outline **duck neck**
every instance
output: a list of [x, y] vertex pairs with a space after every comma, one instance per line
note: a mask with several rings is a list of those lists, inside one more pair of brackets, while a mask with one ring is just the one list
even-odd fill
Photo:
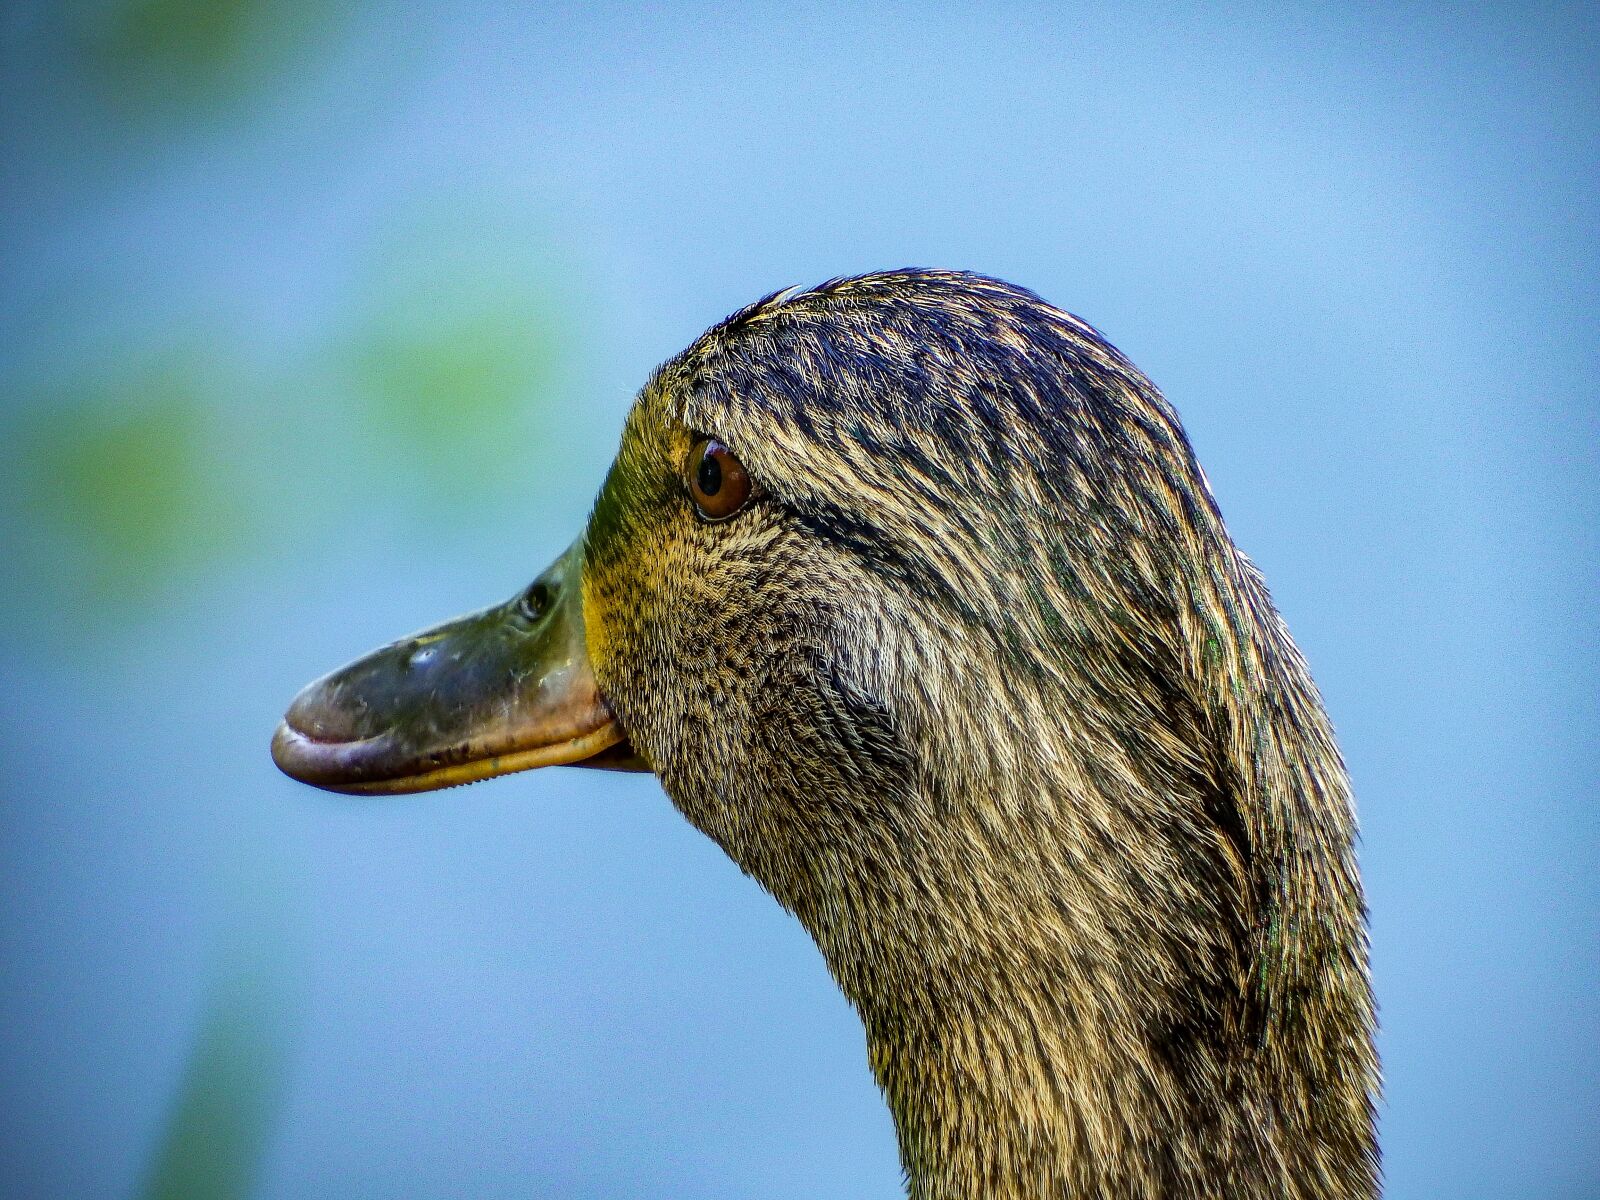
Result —
[[1160, 951], [1133, 943], [1128, 932], [1106, 929], [1089, 939], [1069, 919], [1040, 924], [1041, 910], [1012, 909], [990, 927], [1009, 931], [1003, 943], [971, 942], [919, 958], [907, 948], [878, 960], [873, 982], [854, 991], [867, 1034], [870, 1063], [893, 1115], [912, 1200], [1018, 1200], [1067, 1196], [1164, 1197], [1226, 1194], [1241, 1197], [1289, 1195], [1280, 1187], [1217, 1189], [1230, 1176], [1266, 1179], [1260, 1163], [1271, 1151], [1251, 1129], [1237, 1064], [1221, 1045], [1220, 1029], [1203, 1028], [1161, 979]]
[[1216, 1135], [1235, 1118], [1222, 1094], [1202, 1104], [1166, 1075], [1158, 1049], [1115, 1033], [1138, 1019], [1124, 1012], [1123, 1023], [1092, 1033], [1086, 1013], [1073, 1012], [1036, 977], [1030, 990], [991, 991], [977, 999], [923, 994], [915, 1016], [900, 1009], [866, 1015], [870, 1063], [893, 1115], [911, 1200], [1038, 1200], [1061, 1197], [1276, 1196], [1288, 1194], [1277, 1188], [1217, 1190], [1218, 1182], [1235, 1175], [1217, 1148], [1229, 1140]]
[[[1205, 762], [1178, 766], [1151, 746], [1103, 744], [1094, 756], [1068, 741], [1017, 748], [963, 735], [961, 742], [989, 746], [986, 756], [890, 805], [861, 796], [851, 843], [815, 847], [827, 900], [796, 906], [864, 1021], [871, 1064], [895, 1120], [912, 1200], [1229, 1196], [1241, 1200], [1371, 1197], [1376, 1187], [1369, 1093], [1375, 1084], [1358, 894], [1351, 875], [1320, 877], [1313, 861], [1347, 854], [1347, 828], [1326, 853], [1283, 857], [1253, 843]], [[1308, 892], [1308, 907], [1289, 911], [1275, 897], [1278, 879], [1287, 893]], [[1012, 727], [1042, 729], [1039, 718]]]
[[1066, 1021], [1040, 1022], [1020, 999], [1010, 1011], [975, 1011], [971, 1006], [929, 1007], [923, 1020], [907, 1021], [903, 1015], [867, 1020], [870, 1063], [893, 1116], [911, 1200], [951, 1200], [984, 1197], [996, 1200], [1065, 1196], [1134, 1196], [1156, 1193], [1134, 1184], [1139, 1162], [1125, 1149], [1130, 1130], [1109, 1128], [1107, 1121], [1125, 1124], [1132, 1111], [1121, 1094], [1139, 1082], [1131, 1063], [1112, 1067], [1093, 1079], [1081, 1043], [1070, 1035]]

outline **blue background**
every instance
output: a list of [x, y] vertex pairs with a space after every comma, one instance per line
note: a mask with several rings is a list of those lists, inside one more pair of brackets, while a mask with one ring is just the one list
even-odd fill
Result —
[[278, 777], [265, 752], [278, 713], [301, 683], [372, 645], [517, 589], [579, 530], [633, 394], [651, 368], [734, 307], [782, 285], [903, 264], [974, 268], [1024, 284], [1098, 325], [1180, 408], [1237, 540], [1261, 565], [1324, 690], [1357, 784], [1387, 1087], [1382, 1123], [1390, 1197], [1579, 1197], [1600, 1193], [1596, 808], [1597, 114], [1600, 31], [1593, 8], [1108, 6], [675, 8], [673, 14], [434, 2], [325, 7], [310, 0], [85, 0], [6, 6], [0, 18], [0, 592], [0, 1191], [11, 1197], [899, 1196], [893, 1129], [867, 1072], [861, 1031], [802, 931], [673, 811], [652, 779], [556, 770], [418, 798], [366, 802], [325, 796]]

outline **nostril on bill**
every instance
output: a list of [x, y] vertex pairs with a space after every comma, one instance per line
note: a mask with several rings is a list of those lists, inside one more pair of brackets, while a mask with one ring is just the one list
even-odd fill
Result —
[[552, 590], [546, 582], [541, 580], [533, 583], [523, 594], [519, 602], [519, 608], [522, 615], [531, 622], [537, 622], [548, 612], [553, 601]]

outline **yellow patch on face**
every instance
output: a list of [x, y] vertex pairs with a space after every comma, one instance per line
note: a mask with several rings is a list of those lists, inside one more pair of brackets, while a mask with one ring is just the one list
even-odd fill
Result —
[[605, 611], [590, 581], [590, 571], [585, 563], [580, 586], [580, 601], [584, 619], [586, 644], [591, 664], [599, 663], [605, 657], [610, 645], [606, 630]]
[[626, 424], [617, 458], [595, 507], [586, 539], [581, 595], [589, 658], [602, 684], [617, 682], [636, 660], [637, 639], [650, 622], [654, 606], [667, 595], [682, 567], [682, 554], [688, 526], [695, 521], [680, 473], [693, 439], [691, 431], [664, 420], [659, 412], [659, 398], [647, 392], [637, 403]]

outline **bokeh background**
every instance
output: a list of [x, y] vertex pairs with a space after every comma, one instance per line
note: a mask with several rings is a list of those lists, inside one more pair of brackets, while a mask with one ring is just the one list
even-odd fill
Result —
[[734, 307], [782, 285], [907, 263], [978, 269], [1024, 283], [1103, 328], [1181, 408], [1238, 541], [1260, 562], [1325, 691], [1358, 787], [1387, 1080], [1382, 1129], [1392, 1198], [1600, 1195], [1600, 970], [1596, 882], [1597, 282], [1597, 21], [1594, 6], [1202, 5], [580, 7], [300, 0], [77, 0], [0, 7], [0, 1187], [4, 1197], [897, 1197], [901, 1188], [890, 1121], [867, 1073], [861, 1031], [802, 931], [672, 810], [652, 779], [556, 770], [408, 800], [334, 799], [279, 778], [266, 753], [276, 716], [302, 682], [382, 640], [512, 594], [579, 530], [633, 394], [653, 366]]

